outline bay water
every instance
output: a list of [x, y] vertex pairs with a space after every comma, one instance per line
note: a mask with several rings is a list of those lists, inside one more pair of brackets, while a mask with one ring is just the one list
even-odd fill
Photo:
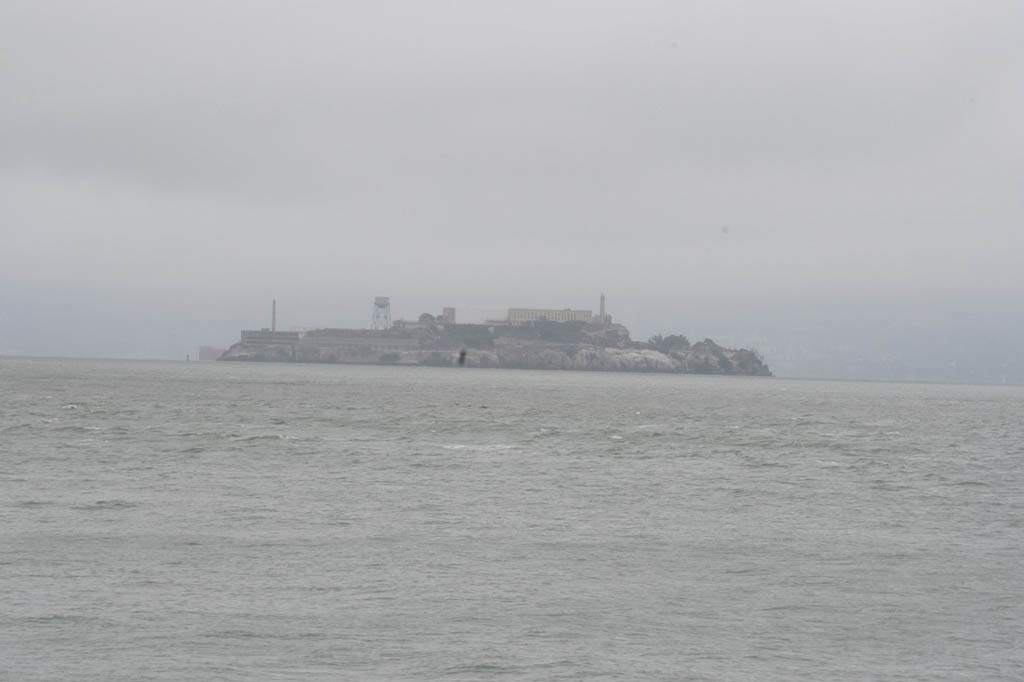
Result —
[[803, 381], [757, 378], [434, 368], [0, 358], [0, 680], [1024, 680], [1024, 387]]

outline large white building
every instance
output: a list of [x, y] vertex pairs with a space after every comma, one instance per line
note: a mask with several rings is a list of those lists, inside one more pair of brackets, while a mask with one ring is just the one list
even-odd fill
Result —
[[509, 324], [514, 325], [543, 320], [558, 322], [564, 322], [577, 321], [590, 322], [594, 316], [591, 310], [555, 309], [543, 309], [509, 308], [507, 319]]
[[504, 311], [497, 310], [471, 309], [445, 307], [436, 321], [446, 324], [483, 324], [491, 326], [520, 325], [538, 321], [599, 323], [607, 325], [611, 323], [611, 316], [606, 313], [605, 298], [603, 292], [600, 297], [600, 313], [595, 316], [592, 310], [523, 308], [509, 308]]

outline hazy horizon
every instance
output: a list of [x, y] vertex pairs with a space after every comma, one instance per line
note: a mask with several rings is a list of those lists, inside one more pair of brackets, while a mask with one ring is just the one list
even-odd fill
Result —
[[608, 295], [608, 311], [639, 340], [667, 332], [760, 350], [777, 376], [1024, 383], [1024, 271], [1021, 130], [1024, 96], [1016, 66], [1024, 55], [1024, 6], [1010, 2], [811, 5], [793, 0], [776, 3], [473, 3], [281, 4], [269, 2], [43, 4], [12, 0], [0, 12], [0, 354], [184, 359], [201, 345], [228, 346], [242, 329], [269, 326], [270, 299], [278, 299], [278, 326], [368, 326], [373, 296], [391, 296], [394, 317], [410, 318], [448, 306], [504, 309], [512, 306], [596, 308], [601, 291]]

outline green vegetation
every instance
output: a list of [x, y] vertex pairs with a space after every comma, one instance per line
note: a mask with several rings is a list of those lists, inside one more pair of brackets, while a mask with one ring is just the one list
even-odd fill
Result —
[[494, 339], [487, 325], [460, 325], [447, 325], [439, 337], [435, 337], [429, 344], [431, 347], [448, 349], [453, 348], [464, 348], [487, 349], [494, 347]]
[[647, 345], [652, 349], [664, 353], [669, 354], [683, 350], [690, 349], [691, 345], [688, 339], [685, 335], [672, 335], [664, 336], [658, 334], [650, 338]]

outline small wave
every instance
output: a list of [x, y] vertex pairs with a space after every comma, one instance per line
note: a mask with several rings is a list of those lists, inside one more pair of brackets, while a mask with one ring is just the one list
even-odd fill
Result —
[[479, 663], [480, 664], [467, 664], [454, 666], [447, 669], [444, 674], [451, 675], [478, 674], [485, 673], [489, 675], [494, 674], [515, 673], [517, 669], [499, 665]]
[[86, 616], [66, 614], [49, 614], [51, 615], [29, 616], [18, 617], [17, 620], [26, 624], [46, 624], [69, 623], [84, 623], [97, 622], [98, 618]]
[[260, 638], [268, 638], [269, 634], [248, 630], [223, 630], [214, 632], [203, 633], [199, 636], [206, 638], [214, 638], [219, 639], [224, 638], [237, 639]]
[[178, 435], [183, 438], [199, 438], [210, 439], [223, 438], [235, 440], [243, 438], [242, 434], [234, 431], [229, 431], [225, 432], [212, 430], [210, 431], [186, 431], [179, 434]]
[[290, 434], [264, 434], [245, 436], [241, 436], [237, 434], [231, 434], [231, 440], [239, 443], [263, 441], [277, 441], [281, 440], [288, 441], [320, 440], [316, 438], [312, 439]]
[[276, 434], [269, 434], [265, 435], [256, 435], [243, 437], [233, 438], [236, 442], [249, 442], [265, 440], [282, 440], [286, 437]]
[[71, 433], [86, 433], [100, 430], [96, 427], [91, 427], [75, 425], [67, 425], [61, 426], [52, 429], [52, 431]]
[[872, 489], [890, 492], [896, 492], [913, 489], [913, 487], [908, 485], [903, 485], [890, 481], [877, 479], [870, 481]]
[[319, 640], [326, 639], [330, 636], [322, 632], [310, 631], [304, 631], [288, 633], [283, 633], [275, 631], [271, 631], [261, 632], [252, 630], [236, 629], [203, 633], [199, 636], [206, 638], [210, 638], [219, 639], [223, 638], [230, 639], [258, 639], [289, 640]]
[[137, 504], [125, 500], [115, 499], [113, 500], [100, 500], [93, 503], [86, 503], [88, 504], [74, 506], [72, 509], [84, 511], [109, 510], [125, 509], [134, 508]]
[[500, 451], [511, 450], [517, 447], [511, 444], [484, 444], [480, 445], [458, 444], [442, 444], [440, 448], [447, 450], [467, 450], [483, 452]]

